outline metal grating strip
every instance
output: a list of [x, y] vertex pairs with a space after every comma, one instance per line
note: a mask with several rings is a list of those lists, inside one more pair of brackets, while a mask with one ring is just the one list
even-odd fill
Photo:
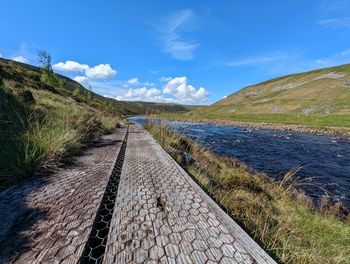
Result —
[[125, 156], [127, 142], [128, 136], [129, 128], [128, 128], [123, 142], [116, 160], [116, 162], [111, 175], [98, 211], [90, 234], [88, 242], [87, 242], [83, 253], [79, 262], [83, 264], [88, 263], [102, 263], [106, 247], [107, 240], [114, 207], [115, 203], [122, 169]]

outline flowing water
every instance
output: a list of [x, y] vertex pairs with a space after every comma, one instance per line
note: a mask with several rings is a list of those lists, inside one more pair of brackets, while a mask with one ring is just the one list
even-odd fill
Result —
[[[237, 158], [258, 172], [262, 172], [273, 178], [278, 179], [295, 166], [300, 165], [301, 167], [297, 174], [300, 179], [304, 179], [305, 183], [302, 187], [308, 195], [317, 199], [326, 192], [332, 196], [335, 201], [341, 201], [350, 209], [350, 139], [345, 137], [324, 135], [296, 132], [290, 132], [267, 129], [249, 129], [241, 127], [187, 122], [167, 121], [166, 124], [172, 129], [196, 142], [201, 146], [221, 156], [233, 157]], [[134, 117], [129, 120], [142, 126], [146, 120], [146, 117]]]

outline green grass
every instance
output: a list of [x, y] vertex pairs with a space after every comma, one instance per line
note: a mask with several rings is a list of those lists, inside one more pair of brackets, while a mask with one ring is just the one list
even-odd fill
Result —
[[[306, 125], [311, 127], [320, 128], [325, 127], [323, 128], [335, 126], [344, 127], [350, 127], [350, 115], [317, 115], [307, 116], [303, 115], [281, 114], [240, 114], [236, 115], [232, 115], [221, 119], [228, 120], [234, 120], [250, 122], [265, 122], [269, 123], [290, 124], [295, 124]], [[217, 117], [209, 114], [204, 118], [213, 119], [217, 119]]]
[[0, 66], [0, 186], [0, 190], [17, 183], [23, 179], [33, 177], [41, 168], [53, 169], [77, 152], [86, 144], [96, 137], [110, 132], [117, 126], [121, 119], [121, 114], [118, 110], [119, 105], [109, 105], [97, 96], [89, 95], [84, 88], [80, 87], [82, 93], [78, 96], [73, 96], [73, 90], [68, 86], [73, 84], [68, 82], [66, 87], [57, 87], [41, 83], [38, 72], [33, 72], [14, 63], [5, 64], [5, 69]]
[[[333, 216], [329, 210], [320, 211], [315, 208], [309, 198], [294, 188], [296, 184], [293, 171], [287, 174], [281, 182], [271, 182], [265, 175], [254, 173], [238, 161], [232, 159], [219, 157], [200, 148], [188, 140], [172, 132], [165, 127], [149, 124], [148, 130], [162, 146], [194, 179], [221, 206], [264, 248], [278, 260], [283, 263], [350, 263], [350, 220], [348, 216], [342, 220]], [[182, 156], [185, 151], [192, 156], [194, 162], [187, 164]]]
[[249, 122], [264, 122], [276, 124], [291, 124], [304, 125], [316, 128], [342, 127], [350, 128], [350, 64], [321, 69], [313, 71], [285, 76], [260, 83], [246, 87], [209, 106], [197, 108], [188, 113], [182, 114], [181, 118], [191, 118], [195, 120], [203, 119], [218, 120], [231, 120]]

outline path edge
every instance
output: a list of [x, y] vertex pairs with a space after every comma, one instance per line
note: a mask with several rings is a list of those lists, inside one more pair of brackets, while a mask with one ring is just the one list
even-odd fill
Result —
[[227, 228], [234, 234], [244, 248], [254, 259], [257, 263], [278, 264], [254, 239], [250, 237], [238, 223], [232, 218], [211, 198], [192, 178], [170, 155], [154, 138], [149, 132], [139, 125], [135, 125], [142, 128], [151, 138], [156, 144], [160, 148], [165, 152], [165, 155], [167, 155], [179, 170], [184, 177], [189, 183], [210, 205], [214, 211], [215, 211], [222, 222], [228, 224]]

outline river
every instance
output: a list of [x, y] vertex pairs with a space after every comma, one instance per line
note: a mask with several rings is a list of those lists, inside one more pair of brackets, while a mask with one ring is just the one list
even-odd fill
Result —
[[[310, 196], [317, 199], [326, 192], [332, 196], [335, 201], [340, 201], [350, 209], [350, 139], [345, 137], [313, 134], [308, 133], [294, 132], [266, 129], [250, 129], [242, 127], [189, 122], [167, 121], [166, 124], [173, 130], [191, 139], [201, 146], [221, 156], [234, 157], [240, 160], [256, 171], [264, 173], [270, 177], [278, 179], [295, 166], [301, 165], [301, 169], [297, 172], [297, 177], [306, 183], [300, 186]], [[130, 121], [143, 126], [146, 119], [145, 117], [131, 117]]]

